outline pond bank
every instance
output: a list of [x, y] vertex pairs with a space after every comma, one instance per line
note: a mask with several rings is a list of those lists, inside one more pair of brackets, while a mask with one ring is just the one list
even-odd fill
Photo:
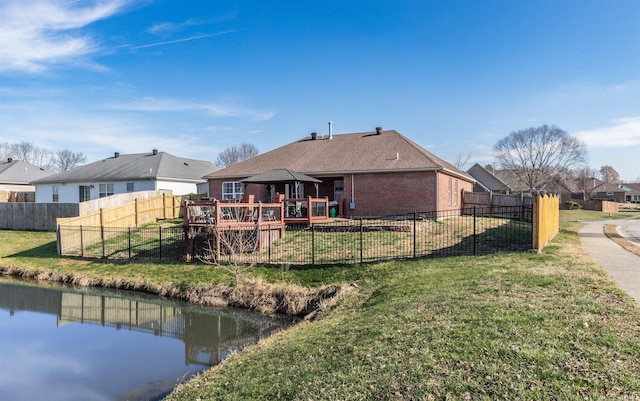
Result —
[[101, 279], [80, 274], [62, 273], [49, 270], [35, 270], [9, 266], [0, 266], [0, 275], [17, 277], [31, 280], [53, 282], [88, 287], [99, 287], [143, 292], [164, 297], [169, 297], [196, 305], [225, 308], [231, 307], [249, 309], [268, 315], [279, 314], [305, 319], [311, 319], [323, 310], [330, 308], [352, 290], [353, 286], [328, 286], [317, 289], [306, 289], [298, 286], [270, 284], [258, 279], [251, 279], [232, 287], [217, 285], [199, 288], [189, 285], [167, 285], [138, 282], [124, 278], [115, 278]]

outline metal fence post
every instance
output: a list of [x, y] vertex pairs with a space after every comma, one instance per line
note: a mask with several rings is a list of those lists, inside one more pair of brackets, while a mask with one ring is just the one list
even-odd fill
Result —
[[417, 235], [416, 231], [417, 223], [417, 213], [418, 212], [414, 211], [413, 216], [413, 258], [416, 258], [417, 252]]
[[271, 263], [271, 225], [269, 224], [267, 224], [267, 228], [268, 246], [268, 262]]
[[312, 235], [311, 242], [312, 262], [312, 265], [315, 265], [315, 228], [313, 222], [311, 225], [311, 231]]
[[159, 233], [159, 259], [162, 260], [162, 227], [158, 227]]
[[131, 253], [132, 249], [131, 244], [131, 228], [129, 225], [128, 230], [128, 258], [130, 261], [131, 257]]
[[80, 243], [81, 253], [81, 257], [84, 257], [84, 253], [83, 236], [83, 229], [81, 224], [80, 227]]
[[363, 221], [361, 217], [360, 220], [360, 263], [363, 263]]
[[[106, 254], [105, 247], [104, 227], [104, 225], [101, 225], [100, 228], [101, 232], [102, 246], [102, 258], [104, 258]], [[102, 211], [101, 214], [102, 216]]]
[[473, 219], [473, 255], [476, 255], [477, 237], [476, 221], [477, 211], [476, 206], [474, 206]]

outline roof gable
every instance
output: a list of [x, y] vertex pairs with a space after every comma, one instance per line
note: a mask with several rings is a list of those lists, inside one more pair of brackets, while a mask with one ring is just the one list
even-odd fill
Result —
[[123, 155], [116, 154], [112, 157], [88, 164], [35, 181], [36, 184], [56, 182], [108, 181], [155, 179], [164, 179], [182, 181], [191, 181], [195, 182], [202, 181], [203, 176], [218, 169], [212, 162], [177, 157], [165, 152], [155, 152]]
[[32, 164], [18, 160], [12, 160], [10, 161], [4, 161], [0, 162], [0, 183], [7, 184], [29, 184], [33, 181], [41, 178], [55, 174], [54, 172], [46, 170]]
[[449, 163], [437, 157], [394, 130], [368, 132], [333, 135], [329, 137], [304, 138], [208, 175], [207, 178], [219, 178], [246, 177], [277, 169], [285, 168], [308, 175], [335, 174], [367, 172], [385, 172], [407, 170], [413, 171], [438, 170], [446, 170], [472, 181], [472, 178]]
[[511, 187], [504, 182], [499, 178], [477, 163], [475, 163], [472, 167], [467, 170], [468, 175], [469, 174], [479, 182], [486, 188], [491, 191], [511, 190]]

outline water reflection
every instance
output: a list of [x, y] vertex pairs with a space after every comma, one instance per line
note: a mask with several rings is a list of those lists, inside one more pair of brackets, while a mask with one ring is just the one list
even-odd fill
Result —
[[[173, 303], [154, 297], [121, 292], [65, 288], [48, 288], [0, 281], [0, 310], [7, 310], [9, 316], [0, 314], [0, 352], [6, 353], [0, 365], [0, 376], [6, 376], [20, 364], [27, 360], [21, 350], [40, 349], [38, 356], [74, 365], [72, 377], [73, 385], [96, 383], [92, 390], [101, 395], [91, 399], [111, 399], [124, 393], [133, 394], [147, 383], [168, 382], [164, 386], [153, 391], [165, 393], [175, 384], [175, 377], [199, 371], [204, 367], [216, 364], [232, 353], [289, 324], [285, 321], [241, 310], [199, 308], [177, 303]], [[33, 388], [18, 390], [15, 383], [0, 379], [0, 400], [10, 395], [16, 399], [34, 399]], [[177, 350], [175, 339], [183, 343], [183, 363], [171, 369], [164, 366], [176, 362], [181, 357], [161, 357], [156, 354]], [[54, 373], [48, 372], [40, 380], [50, 386], [59, 386], [60, 378], [47, 380]], [[148, 391], [138, 391], [139, 396], [127, 395], [125, 399], [155, 399]], [[7, 354], [22, 355], [13, 358], [23, 360], [7, 362]], [[81, 354], [77, 360], [68, 363], [70, 356], [76, 353]], [[39, 366], [27, 367], [27, 375], [38, 370]], [[90, 371], [100, 376], [96, 378], [87, 377]], [[53, 333], [46, 333], [46, 326], [52, 326]], [[12, 329], [12, 320], [22, 322]], [[100, 335], [95, 332], [91, 327], [101, 328]], [[121, 343], [124, 337], [133, 339], [127, 343]], [[54, 320], [55, 324], [40, 322], [44, 317], [47, 322]], [[114, 344], [117, 350], [108, 348]], [[66, 327], [77, 327], [71, 331]], [[125, 356], [115, 354], [121, 351]]]

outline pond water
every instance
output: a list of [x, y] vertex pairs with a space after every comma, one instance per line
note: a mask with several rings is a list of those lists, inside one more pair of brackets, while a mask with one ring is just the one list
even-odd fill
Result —
[[94, 289], [45, 286], [0, 279], [0, 400], [98, 401], [109, 400], [159, 400], [179, 383], [217, 363], [232, 353], [290, 324], [288, 321], [242, 310], [201, 308], [138, 293]]

